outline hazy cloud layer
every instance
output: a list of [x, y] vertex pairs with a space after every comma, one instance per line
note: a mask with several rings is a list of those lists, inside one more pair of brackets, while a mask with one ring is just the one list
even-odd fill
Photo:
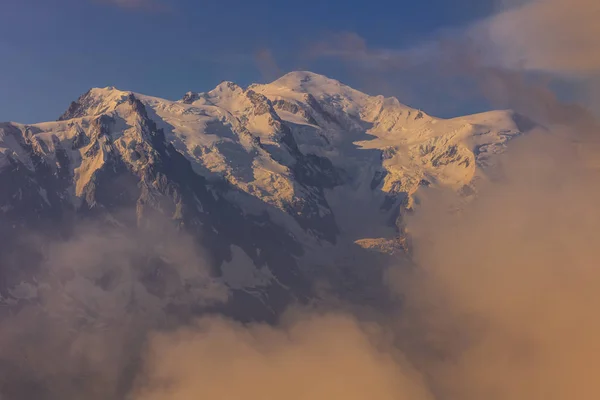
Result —
[[[401, 100], [427, 109], [432, 108], [451, 115], [461, 114], [464, 107], [484, 109], [480, 104], [495, 108], [511, 108], [547, 123], [570, 123], [579, 119], [590, 119], [582, 105], [600, 114], [598, 101], [600, 90], [600, 25], [595, 22], [599, 17], [600, 3], [593, 0], [531, 0], [527, 1], [501, 1], [495, 15], [462, 28], [442, 31], [432, 35], [430, 40], [418, 43], [409, 48], [375, 48], [356, 33], [348, 32], [331, 35], [310, 46], [304, 54], [307, 59], [326, 58], [340, 60], [368, 92], [397, 96]], [[555, 92], [557, 82], [575, 92], [582, 104], [566, 104], [558, 99], [565, 94]]]
[[600, 70], [600, 25], [597, 21], [600, 17], [600, 2], [593, 0], [533, 0], [502, 12], [476, 27], [475, 34], [487, 33], [493, 45], [489, 49], [488, 55], [501, 65], [512, 68], [520, 68], [566, 74], [590, 74]]
[[383, 400], [425, 400], [431, 398], [422, 383], [420, 377], [394, 349], [386, 336], [375, 326], [361, 326], [354, 318], [344, 315], [325, 314], [321, 315], [295, 315], [290, 322], [276, 328], [259, 324], [247, 326], [216, 318], [200, 320], [194, 327], [186, 328], [174, 334], [155, 336], [151, 342], [145, 373], [134, 396], [135, 400], [183, 400], [200, 397], [210, 399], [229, 399], [242, 398], [250, 400], [274, 399], [307, 400], [345, 399], [350, 400], [378, 399]]
[[[437, 391], [445, 394], [444, 398], [461, 400], [490, 399], [564, 400], [573, 398], [592, 399], [600, 396], [600, 385], [594, 372], [600, 368], [600, 319], [597, 315], [597, 306], [600, 302], [600, 250], [597, 245], [600, 231], [600, 186], [600, 170], [583, 161], [570, 131], [565, 137], [554, 131], [522, 139], [503, 160], [501, 179], [480, 187], [480, 192], [474, 203], [466, 205], [458, 198], [443, 198], [431, 192], [422, 197], [422, 208], [409, 223], [415, 242], [415, 259], [421, 268], [416, 277], [397, 276], [392, 281], [408, 298], [409, 308], [401, 319], [422, 335], [414, 342], [442, 357], [426, 357], [425, 366]], [[600, 156], [596, 147], [595, 156]]]
[[[594, 0], [531, 0], [514, 2], [499, 2], [498, 13], [463, 28], [442, 31], [433, 35], [430, 41], [417, 43], [410, 48], [398, 49], [373, 49], [359, 34], [347, 32], [334, 34], [311, 46], [307, 52], [307, 56], [336, 56], [358, 61], [380, 70], [390, 70], [419, 64], [440, 55], [440, 51], [452, 51], [454, 55], [470, 58], [479, 57], [482, 65], [520, 70], [536, 70], [573, 75], [597, 73], [600, 69], [600, 25], [596, 23], [600, 15], [600, 3]], [[463, 48], [447, 48], [453, 43]]]
[[190, 307], [226, 302], [228, 297], [228, 289], [212, 279], [206, 258], [193, 239], [164, 221], [157, 222], [156, 229], [146, 231], [82, 222], [69, 240], [63, 241], [39, 237], [34, 234], [21, 239], [30, 245], [21, 251], [40, 251], [40, 265], [13, 265], [10, 258], [0, 258], [3, 272], [24, 270], [19, 282], [9, 286], [9, 297], [0, 297], [0, 394], [9, 399], [119, 399], [127, 392], [147, 333], [155, 329], [181, 323]]

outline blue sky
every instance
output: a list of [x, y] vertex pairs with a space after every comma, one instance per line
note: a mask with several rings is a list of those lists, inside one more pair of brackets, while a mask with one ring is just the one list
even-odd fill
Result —
[[[301, 1], [252, 1], [232, 0], [210, 1], [176, 0], [161, 3], [165, 7], [153, 7], [152, 0], [0, 0], [0, 55], [0, 121], [16, 121], [26, 123], [56, 119], [70, 102], [91, 87], [115, 86], [124, 89], [172, 99], [180, 98], [187, 90], [205, 91], [210, 89], [223, 80], [232, 80], [242, 85], [270, 80], [256, 60], [256, 53], [267, 48], [282, 72], [303, 67], [339, 79], [353, 86], [369, 90], [360, 80], [337, 63], [325, 60], [315, 61], [301, 56], [304, 50], [325, 37], [338, 32], [352, 32], [364, 38], [370, 46], [378, 48], [403, 48], [426, 39], [440, 30], [463, 26], [492, 13], [492, 0], [332, 1], [305, 0]], [[421, 99], [417, 106], [436, 112], [436, 103]], [[390, 87], [387, 94], [397, 94], [401, 101], [408, 101]]]

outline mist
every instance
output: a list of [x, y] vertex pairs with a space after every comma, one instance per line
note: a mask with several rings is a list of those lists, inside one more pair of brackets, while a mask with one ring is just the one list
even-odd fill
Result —
[[51, 238], [33, 232], [20, 238], [20, 249], [40, 257], [38, 263], [16, 265], [7, 257], [0, 258], [2, 268], [21, 271], [14, 286], [9, 283], [10, 296], [0, 298], [0, 393], [10, 399], [113, 399], [123, 398], [138, 367], [139, 354], [149, 332], [158, 329], [168, 329], [183, 323], [190, 313], [190, 308], [225, 303], [229, 295], [227, 288], [213, 279], [206, 256], [190, 236], [177, 230], [168, 222], [156, 217], [151, 230], [109, 225], [94, 221], [82, 222], [69, 238]]
[[507, 67], [530, 70], [548, 71], [565, 75], [590, 74], [597, 74], [600, 67], [600, 44], [597, 39], [600, 34], [600, 28], [597, 23], [597, 19], [600, 15], [600, 4], [593, 0], [578, 0], [570, 2], [562, 0], [533, 0], [514, 5], [509, 2], [499, 2], [500, 12], [487, 21], [483, 21], [476, 29], [481, 29], [489, 34], [489, 38], [494, 45], [492, 49], [494, 61]]
[[188, 399], [200, 396], [212, 399], [231, 399], [243, 397], [249, 399], [357, 399], [431, 399], [419, 375], [401, 355], [394, 351], [388, 334], [376, 325], [361, 324], [357, 319], [349, 315], [339, 314], [297, 312], [287, 316], [278, 327], [256, 324], [246, 326], [218, 318], [202, 319], [193, 326], [168, 335], [157, 335], [152, 340], [147, 354], [145, 374], [140, 378], [134, 399], [160, 400], [165, 399]]
[[600, 216], [597, 204], [600, 199], [599, 170], [591, 168], [578, 156], [577, 148], [558, 134], [540, 133], [521, 140], [503, 160], [501, 178], [481, 185], [476, 199], [466, 206], [460, 199], [428, 193], [422, 196], [421, 210], [409, 224], [415, 245], [415, 260], [421, 268], [417, 276], [407, 278], [401, 274], [391, 279], [392, 284], [408, 297], [408, 306], [401, 318], [415, 330], [427, 333], [417, 340], [418, 346], [436, 350], [438, 357], [421, 358], [437, 392], [450, 399], [539, 399], [598, 398], [600, 390], [594, 371], [600, 368], [598, 357], [600, 326], [597, 310], [600, 299], [600, 279], [598, 239]]

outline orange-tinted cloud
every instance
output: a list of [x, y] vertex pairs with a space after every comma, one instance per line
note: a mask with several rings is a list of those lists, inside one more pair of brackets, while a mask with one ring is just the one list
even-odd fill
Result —
[[[420, 354], [436, 388], [449, 400], [477, 400], [481, 399], [540, 400], [593, 399], [600, 397], [600, 384], [594, 372], [600, 368], [600, 319], [597, 315], [597, 306], [600, 302], [600, 250], [597, 245], [600, 228], [599, 191], [600, 165], [589, 163], [573, 140], [581, 137], [575, 132], [567, 132], [557, 128], [517, 139], [508, 153], [500, 159], [501, 173], [493, 183], [479, 185], [478, 197], [470, 204], [452, 196], [450, 201], [433, 191], [421, 195], [421, 207], [407, 223], [414, 236], [416, 262], [421, 268], [417, 278], [401, 276], [394, 280], [406, 298], [405, 324], [418, 333], [416, 341], [435, 355]], [[600, 159], [597, 146], [590, 154], [592, 162]]]
[[145, 374], [140, 378], [133, 398], [142, 400], [186, 400], [194, 398], [263, 400], [268, 399], [307, 400], [330, 400], [334, 399], [355, 400], [432, 400], [420, 376], [401, 355], [396, 353], [388, 340], [376, 329], [363, 326], [348, 315], [301, 315], [279, 327], [257, 324], [247, 326], [219, 318], [204, 318], [193, 327], [173, 333], [156, 335], [151, 342], [150, 351], [146, 359]]
[[596, 0], [531, 0], [523, 5], [511, 8], [482, 23], [475, 31], [486, 32], [494, 46], [491, 50], [495, 53], [494, 58], [500, 64], [513, 68], [519, 68], [567, 74], [588, 74], [600, 71], [600, 22], [600, 3]]

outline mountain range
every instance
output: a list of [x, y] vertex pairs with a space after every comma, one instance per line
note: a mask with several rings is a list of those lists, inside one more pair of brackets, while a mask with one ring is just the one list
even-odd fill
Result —
[[8, 122], [0, 125], [0, 304], [16, 307], [37, 303], [49, 293], [66, 293], [61, 301], [76, 306], [82, 315], [154, 309], [185, 314], [216, 309], [243, 319], [273, 319], [291, 302], [306, 301], [332, 291], [347, 297], [359, 296], [363, 302], [377, 295], [354, 289], [379, 276], [379, 265], [410, 254], [410, 240], [403, 219], [418, 206], [420, 188], [446, 188], [467, 197], [476, 194], [478, 179], [488, 179], [486, 170], [515, 137], [531, 130], [535, 123], [510, 110], [496, 111], [450, 119], [436, 118], [391, 98], [367, 95], [328, 77], [298, 70], [267, 84], [253, 84], [245, 89], [227, 80], [208, 92], [188, 92], [177, 102], [108, 87], [91, 89], [73, 102], [58, 120], [30, 125]]

